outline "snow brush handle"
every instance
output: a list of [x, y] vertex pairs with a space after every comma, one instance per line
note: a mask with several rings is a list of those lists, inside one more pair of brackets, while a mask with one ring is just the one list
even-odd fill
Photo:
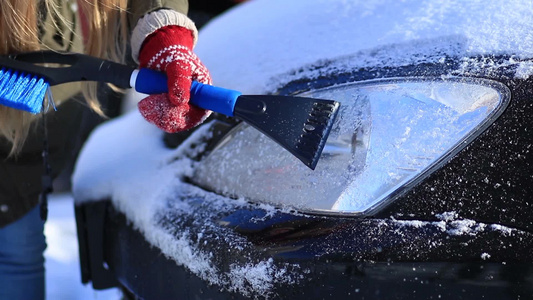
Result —
[[[191, 87], [191, 92], [190, 101], [191, 103], [204, 109], [210, 110], [232, 117], [234, 116], [234, 110], [237, 99], [241, 94], [241, 93], [237, 91], [200, 83], [201, 82], [193, 81]], [[146, 94], [155, 94], [168, 93], [167, 77], [165, 73], [145, 68], [143, 69], [133, 71], [130, 80], [130, 86], [132, 87], [138, 92]]]

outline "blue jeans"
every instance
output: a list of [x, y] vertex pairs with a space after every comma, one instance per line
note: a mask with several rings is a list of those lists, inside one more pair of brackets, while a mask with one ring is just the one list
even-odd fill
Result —
[[29, 299], [45, 299], [45, 279], [44, 258], [43, 254], [46, 247], [46, 243], [44, 233], [44, 223], [40, 218], [39, 205], [23, 217], [15, 222], [8, 225], [0, 229], [0, 299], [18, 299], [22, 300]]

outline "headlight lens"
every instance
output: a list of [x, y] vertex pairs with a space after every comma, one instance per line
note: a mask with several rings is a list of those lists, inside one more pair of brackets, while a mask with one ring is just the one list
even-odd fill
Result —
[[498, 116], [509, 101], [510, 94], [506, 86], [493, 81], [477, 79], [410, 79], [369, 80], [309, 92], [301, 96], [331, 99], [341, 102], [341, 110], [315, 171], [310, 170], [278, 145], [251, 127], [244, 125], [239, 126], [232, 131], [209, 156], [199, 163], [192, 178], [195, 183], [210, 190], [229, 196], [281, 206], [288, 206], [299, 210], [318, 213], [356, 214], [370, 211], [385, 203], [414, 182], [428, 174], [452, 153], [464, 147]]

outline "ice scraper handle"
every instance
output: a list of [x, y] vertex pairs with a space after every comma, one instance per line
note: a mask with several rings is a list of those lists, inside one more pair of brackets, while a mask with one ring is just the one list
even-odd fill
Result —
[[236, 104], [237, 99], [241, 94], [240, 92], [233, 90], [227, 89], [205, 84], [193, 80], [191, 87], [191, 98], [190, 102], [204, 109], [210, 110], [232, 117], [234, 116], [235, 102]]
[[[234, 110], [237, 99], [241, 94], [241, 93], [237, 91], [204, 84], [196, 81], [192, 81], [190, 102], [204, 109], [210, 110], [232, 117], [234, 116]], [[167, 77], [164, 73], [149, 69], [141, 69], [133, 71], [130, 81], [130, 86], [134, 87], [137, 92], [148, 94], [168, 93]]]

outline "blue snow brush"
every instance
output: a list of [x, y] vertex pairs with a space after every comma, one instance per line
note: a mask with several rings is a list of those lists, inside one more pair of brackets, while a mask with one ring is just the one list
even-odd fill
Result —
[[39, 113], [42, 108], [42, 103], [49, 85], [45, 80], [35, 75], [14, 71], [3, 67], [0, 71], [0, 104], [6, 106], [21, 110], [28, 111], [34, 114]]
[[[299, 159], [311, 169], [315, 168], [338, 112], [340, 104], [336, 101], [301, 97], [270, 95], [242, 95], [240, 92], [204, 84], [193, 82], [191, 89], [191, 103], [203, 108], [242, 120], [268, 136]], [[128, 66], [82, 54], [48, 51], [40, 51], [0, 57], [0, 104], [6, 106], [36, 114], [42, 111], [44, 96], [50, 86], [77, 81], [94, 81], [110, 83], [121, 88], [133, 88], [138, 92], [146, 94], [168, 93], [166, 74], [148, 69], [136, 69]]]

